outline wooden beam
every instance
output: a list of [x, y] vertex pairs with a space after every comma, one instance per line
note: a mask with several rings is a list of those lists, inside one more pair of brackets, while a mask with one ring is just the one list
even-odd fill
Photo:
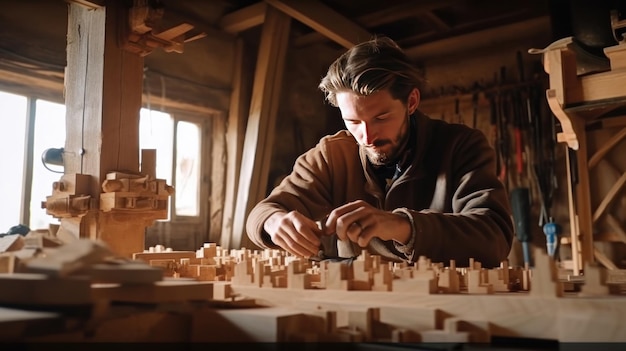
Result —
[[593, 214], [593, 218], [592, 220], [594, 223], [598, 221], [598, 219], [602, 216], [618, 194], [625, 188], [624, 186], [626, 183], [626, 172], [624, 172], [619, 178], [615, 184], [611, 187], [609, 191], [602, 200]]
[[425, 19], [433, 25], [437, 30], [438, 31], [448, 31], [451, 29], [450, 25], [434, 13], [431, 11], [425, 11], [422, 15]]
[[244, 40], [240, 38], [235, 43], [235, 56], [233, 84], [230, 102], [231, 101], [227, 123], [225, 152], [226, 164], [225, 170], [226, 174], [225, 193], [221, 231], [220, 234], [215, 242], [220, 242], [222, 247], [226, 248], [230, 247], [233, 230], [233, 219], [236, 207], [237, 191], [242, 154], [244, 142], [246, 123], [248, 117], [250, 97], [250, 89], [247, 83], [247, 78], [253, 75], [252, 71], [247, 59], [250, 55], [247, 55]]
[[607, 141], [603, 143], [601, 147], [595, 152], [589, 160], [589, 169], [594, 168], [598, 163], [607, 153], [613, 149], [613, 147], [623, 140], [626, 136], [626, 128], [624, 128], [614, 135]]
[[274, 136], [275, 124], [290, 30], [291, 18], [285, 14], [272, 7], [268, 7], [259, 46], [249, 115], [246, 129], [234, 218], [231, 248], [246, 247], [251, 244], [245, 232], [245, 226], [248, 213], [256, 203], [265, 197]]
[[[385, 9], [360, 16], [354, 21], [361, 26], [374, 27], [384, 24], [398, 21], [410, 17], [416, 17], [425, 12], [438, 8], [444, 7], [451, 4], [461, 2], [458, 0], [428, 0], [424, 1], [414, 1], [387, 7]], [[294, 44], [295, 47], [300, 47], [320, 42], [326, 39], [324, 36], [317, 32], [306, 34], [295, 39]]]
[[264, 1], [262, 1], [225, 15], [219, 20], [218, 26], [227, 33], [235, 34], [246, 30], [256, 26], [260, 25], [264, 22], [267, 5]]
[[266, 0], [267, 3], [306, 25], [344, 47], [349, 48], [361, 42], [371, 39], [372, 35], [368, 31], [334, 10], [320, 2], [312, 0], [308, 1], [290, 0]]
[[551, 26], [549, 16], [543, 16], [528, 20], [470, 33], [411, 47], [406, 47], [406, 54], [413, 58], [422, 60], [433, 59], [443, 56], [470, 50], [504, 43], [511, 40], [511, 38], [517, 38], [521, 39], [536, 36], [545, 36], [545, 33], [550, 31]]

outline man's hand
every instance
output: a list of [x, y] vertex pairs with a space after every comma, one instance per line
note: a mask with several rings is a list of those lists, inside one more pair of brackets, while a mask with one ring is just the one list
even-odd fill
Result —
[[402, 244], [406, 244], [410, 240], [412, 229], [409, 220], [403, 215], [381, 210], [376, 208], [362, 200], [357, 200], [334, 209], [327, 218], [325, 225], [327, 235], [336, 232], [339, 239], [344, 241], [349, 240], [356, 243], [361, 247], [366, 247], [372, 238], [377, 237], [383, 240], [394, 240]]
[[274, 214], [268, 218], [264, 224], [264, 230], [270, 235], [272, 242], [294, 255], [304, 257], [310, 257], [318, 254], [320, 246], [320, 241], [319, 237], [322, 233], [315, 222], [295, 210], [287, 213], [279, 212]]

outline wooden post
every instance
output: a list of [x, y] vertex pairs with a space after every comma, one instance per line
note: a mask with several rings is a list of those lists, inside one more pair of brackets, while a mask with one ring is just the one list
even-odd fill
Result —
[[250, 89], [246, 88], [245, 79], [254, 73], [248, 67], [247, 57], [243, 40], [239, 38], [235, 44], [235, 69], [231, 99], [231, 104], [228, 117], [226, 133], [226, 153], [227, 157], [226, 166], [226, 182], [224, 200], [224, 205], [221, 230], [219, 238], [222, 247], [229, 249], [233, 231], [233, 218], [235, 211], [235, 204], [237, 196], [237, 190], [242, 153], [243, 148], [246, 123], [248, 116], [250, 97]]
[[126, 256], [143, 250], [145, 228], [153, 223], [154, 218], [143, 218], [128, 214], [123, 215], [98, 211], [98, 207], [102, 184], [108, 172], [117, 171], [139, 174], [139, 112], [141, 105], [143, 70], [143, 57], [120, 48], [122, 30], [126, 24], [128, 12], [121, 1], [105, 1], [105, 7], [98, 4], [85, 5], [85, 1], [75, 2], [71, 1], [69, 7], [66, 83], [66, 113], [67, 137], [65, 147], [65, 174], [78, 173], [92, 176], [89, 188], [91, 199], [91, 209], [84, 217], [61, 219], [62, 227], [66, 221], [68, 227], [73, 227], [75, 236], [103, 240], [117, 253]]
[[268, 6], [260, 42], [256, 68], [250, 109], [244, 143], [241, 165], [236, 208], [234, 215], [232, 239], [230, 245], [234, 248], [246, 247], [253, 244], [248, 240], [245, 230], [245, 223], [249, 212], [256, 203], [265, 197], [274, 136], [276, 116], [277, 112], [289, 35], [291, 18], [287, 15], [272, 7]]

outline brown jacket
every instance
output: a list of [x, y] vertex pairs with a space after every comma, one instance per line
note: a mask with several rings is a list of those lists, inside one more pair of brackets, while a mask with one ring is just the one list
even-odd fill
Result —
[[[248, 217], [246, 227], [248, 235], [256, 245], [266, 248], [276, 248], [262, 228], [265, 221], [273, 212], [296, 210], [314, 220], [322, 219], [333, 209], [348, 202], [361, 199], [383, 210], [403, 209], [412, 215], [415, 235], [413, 255], [407, 256], [399, 251], [393, 241], [383, 241], [377, 238], [371, 240], [367, 250], [391, 260], [414, 260], [423, 255], [435, 262], [447, 264], [453, 259], [458, 266], [467, 266], [470, 257], [488, 267], [498, 266], [509, 254], [513, 236], [513, 224], [508, 196], [503, 185], [496, 176], [496, 155], [482, 132], [460, 124], [452, 124], [432, 119], [418, 113], [416, 119], [415, 156], [412, 163], [385, 194], [378, 184], [364, 153], [347, 130], [322, 138], [317, 145], [297, 159], [292, 172], [268, 196], [254, 207]], [[343, 257], [359, 254], [357, 245], [335, 240], [338, 254]]]

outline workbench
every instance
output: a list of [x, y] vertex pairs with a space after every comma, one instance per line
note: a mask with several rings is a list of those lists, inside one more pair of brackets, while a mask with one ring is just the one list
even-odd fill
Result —
[[[98, 273], [98, 282], [93, 276], [75, 275], [54, 278], [41, 273], [0, 274], [0, 342], [92, 342], [295, 343], [309, 342], [340, 343], [350, 347], [387, 344], [391, 349], [404, 345], [453, 345], [457, 349], [464, 347], [496, 347], [498, 343], [522, 342], [557, 349], [572, 343], [609, 343], [612, 347], [626, 342], [626, 324], [622, 323], [626, 308], [624, 270], [608, 274], [602, 266], [586, 266], [585, 282], [574, 282], [558, 277], [555, 262], [540, 250], [534, 252], [536, 267], [530, 271], [508, 266], [486, 270], [474, 261], [471, 267], [444, 267], [421, 257], [416, 266], [382, 263], [379, 257], [364, 253], [350, 264], [339, 262], [316, 262], [290, 256], [277, 250], [223, 250], [211, 242], [196, 251], [196, 258], [190, 258], [187, 252], [170, 252], [170, 257], [180, 257], [173, 277], [152, 275], [152, 265], [124, 262], [115, 269], [131, 266], [137, 272], [142, 271], [153, 277], [153, 281], [133, 282], [116, 275]], [[200, 270], [191, 266], [213, 267], [218, 274], [204, 279], [182, 276]], [[153, 257], [160, 265], [166, 255], [158, 252]], [[102, 268], [91, 256], [93, 273]], [[143, 253], [144, 262], [150, 262], [149, 253]], [[42, 272], [41, 264], [28, 264]], [[64, 265], [66, 271], [77, 265]], [[524, 284], [513, 286], [521, 278]]]

